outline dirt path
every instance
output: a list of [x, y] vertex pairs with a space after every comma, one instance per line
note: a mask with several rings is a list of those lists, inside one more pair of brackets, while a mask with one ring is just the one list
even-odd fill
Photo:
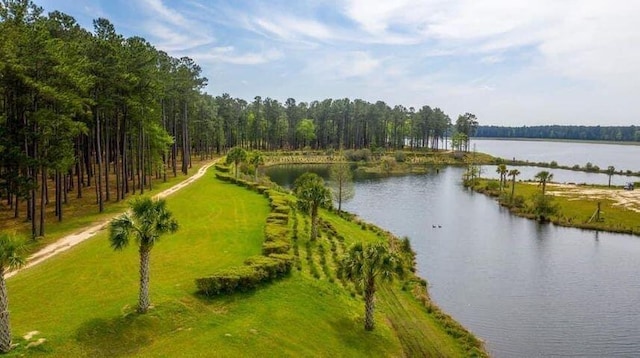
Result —
[[[36, 265], [46, 260], [55, 255], [65, 251], [82, 242], [92, 237], [106, 228], [111, 219], [122, 214], [120, 213], [110, 218], [104, 220], [80, 231], [63, 237], [57, 241], [43, 248], [30, 256], [27, 260], [27, 264], [20, 269], [9, 272], [5, 275], [5, 278], [11, 277], [20, 271]], [[200, 168], [197, 173], [183, 181], [155, 195], [154, 198], [163, 198], [172, 194], [199, 179], [206, 173], [207, 169], [215, 163], [215, 161]]]

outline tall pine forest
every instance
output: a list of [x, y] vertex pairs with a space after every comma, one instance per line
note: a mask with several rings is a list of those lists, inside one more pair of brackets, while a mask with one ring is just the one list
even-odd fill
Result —
[[92, 31], [82, 28], [71, 16], [56, 11], [46, 14], [30, 0], [1, 0], [0, 5], [0, 198], [0, 211], [11, 211], [11, 216], [29, 221], [33, 238], [45, 235], [45, 214], [52, 207], [57, 220], [63, 220], [65, 207], [71, 201], [90, 194], [95, 197], [95, 212], [103, 212], [105, 202], [124, 200], [151, 188], [154, 181], [187, 173], [194, 159], [204, 160], [237, 146], [252, 150], [293, 150], [308, 148], [316, 150], [374, 148], [397, 149], [405, 147], [439, 149], [444, 148], [446, 136], [457, 133], [469, 138], [477, 126], [476, 117], [469, 113], [459, 116], [454, 127], [448, 115], [438, 108], [391, 106], [381, 101], [373, 103], [358, 99], [326, 99], [307, 103], [288, 98], [285, 102], [257, 96], [251, 102], [224, 94], [214, 97], [203, 91], [208, 82], [198, 64], [188, 57], [175, 58], [139, 37], [124, 38], [107, 18], [94, 19]]

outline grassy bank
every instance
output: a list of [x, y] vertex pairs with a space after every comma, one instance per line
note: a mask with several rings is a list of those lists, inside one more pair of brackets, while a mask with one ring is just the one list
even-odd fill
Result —
[[330, 151], [289, 151], [271, 152], [265, 153], [265, 166], [288, 164], [317, 164], [350, 163], [357, 164], [359, 170], [369, 173], [394, 174], [423, 173], [434, 170], [438, 170], [442, 167], [452, 165], [468, 165], [472, 163], [478, 165], [499, 163], [500, 159], [483, 153], [424, 150], [374, 151], [368, 149], [350, 150], [340, 152]]
[[[619, 200], [614, 200], [624, 190], [620, 187], [611, 187], [591, 185], [561, 185], [547, 184], [546, 194], [550, 197], [551, 203], [555, 208], [555, 212], [548, 216], [548, 220], [555, 224], [570, 227], [640, 235], [640, 227], [638, 223], [639, 213], [628, 206], [622, 205]], [[524, 217], [535, 219], [535, 197], [541, 194], [541, 189], [535, 182], [515, 182], [514, 200], [511, 200], [511, 181], [501, 193], [499, 187], [499, 181], [490, 179], [478, 179], [472, 189], [496, 198], [500, 204], [510, 209], [512, 213]], [[600, 215], [596, 213], [600, 204]], [[598, 195], [593, 195], [594, 191], [598, 191]]]
[[[363, 300], [336, 280], [331, 270], [324, 269], [334, 265], [331, 238], [325, 233], [318, 242], [311, 243], [306, 240], [307, 218], [296, 213], [300, 233], [296, 242], [299, 264], [290, 276], [250, 292], [208, 299], [196, 294], [194, 279], [228, 267], [240, 265], [247, 257], [261, 253], [265, 220], [270, 210], [264, 197], [246, 189], [214, 179], [211, 168], [206, 177], [183, 189], [167, 200], [181, 226], [177, 233], [163, 238], [153, 250], [151, 260], [151, 297], [154, 307], [146, 316], [134, 313], [138, 284], [138, 253], [133, 247], [119, 253], [110, 250], [105, 232], [37, 266], [19, 273], [8, 281], [13, 332], [19, 346], [9, 355], [50, 356], [60, 357], [77, 356], [103, 357], [124, 356], [156, 357], [177, 356], [191, 357], [202, 356], [415, 356], [424, 355], [453, 356], [484, 355], [480, 348], [467, 346], [431, 309], [398, 283], [378, 296], [377, 329], [368, 333], [362, 328]], [[331, 212], [322, 212], [323, 220], [333, 225], [343, 240], [341, 245], [333, 238], [336, 255], [354, 240], [381, 240], [379, 232], [342, 218]], [[26, 339], [22, 336], [38, 331]]]

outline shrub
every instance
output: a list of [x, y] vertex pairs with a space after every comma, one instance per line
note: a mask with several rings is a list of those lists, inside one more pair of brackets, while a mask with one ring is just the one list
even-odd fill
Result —
[[266, 272], [267, 279], [272, 280], [287, 275], [291, 270], [293, 261], [293, 257], [290, 255], [275, 255], [268, 256], [254, 256], [247, 259], [244, 264]]
[[355, 150], [351, 150], [345, 151], [344, 157], [349, 161], [357, 162], [362, 161], [363, 161], [367, 162], [371, 160], [372, 154], [370, 150], [365, 148], [366, 149]]
[[388, 174], [391, 173], [396, 166], [396, 162], [394, 158], [388, 157], [384, 157], [381, 162], [381, 169], [384, 173]]
[[273, 241], [264, 242], [262, 246], [262, 251], [263, 255], [267, 256], [273, 254], [287, 254], [290, 248], [290, 245], [288, 241], [281, 240], [277, 240]]
[[490, 180], [492, 181], [486, 181], [486, 190], [492, 191], [496, 191], [500, 189], [500, 183], [497, 181]]
[[401, 163], [406, 161], [406, 154], [402, 151], [399, 151], [395, 152], [395, 158], [396, 162]]
[[208, 277], [200, 278], [196, 279], [196, 284], [198, 291], [208, 296], [214, 296], [223, 293], [232, 293], [238, 291], [246, 291], [254, 288], [267, 277], [266, 271], [250, 266], [240, 266], [221, 271]]
[[221, 173], [226, 173], [230, 172], [230, 168], [229, 166], [225, 166], [221, 164], [216, 164], [215, 167], [216, 171], [223, 172]]
[[266, 221], [269, 225], [269, 223], [284, 225], [288, 225], [289, 215], [284, 213], [272, 212], [267, 217]]
[[280, 240], [287, 240], [290, 234], [290, 230], [287, 226], [279, 224], [273, 223], [267, 223], [265, 226], [265, 242], [270, 242]]

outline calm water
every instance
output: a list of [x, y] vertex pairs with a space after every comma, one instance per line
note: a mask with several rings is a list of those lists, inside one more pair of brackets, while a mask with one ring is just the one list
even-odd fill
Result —
[[[527, 166], [513, 166], [507, 165], [507, 169], [518, 169], [521, 173], [515, 180], [534, 180], [535, 175], [542, 170], [546, 170], [553, 174], [552, 182], [565, 183], [580, 183], [608, 185], [608, 175], [601, 173], [590, 173], [570, 170], [546, 168]], [[631, 182], [640, 181], [640, 177], [636, 176], [618, 175], [613, 175], [611, 179], [611, 185], [623, 185], [627, 182]], [[498, 179], [500, 175], [496, 172], [497, 166], [481, 166], [481, 176], [484, 178], [491, 178]], [[507, 179], [511, 180], [511, 176]]]
[[640, 145], [628, 145], [606, 144], [571, 142], [551, 142], [477, 139], [473, 139], [471, 143], [477, 151], [508, 159], [527, 160], [533, 162], [547, 162], [556, 161], [559, 165], [570, 166], [577, 165], [584, 167], [588, 161], [604, 169], [612, 165], [618, 170], [631, 170], [635, 172], [640, 171]]
[[[386, 178], [359, 178], [356, 183], [356, 196], [344, 205], [346, 209], [401, 236], [409, 236], [418, 255], [418, 271], [428, 279], [431, 296], [443, 309], [485, 341], [488, 349], [494, 357], [570, 356], [583, 357], [640, 357], [640, 237], [601, 233], [544, 225], [510, 215], [489, 198], [465, 190], [459, 183], [463, 169], [450, 167], [437, 174]], [[285, 185], [310, 167], [278, 167], [267, 170], [274, 180]]]

